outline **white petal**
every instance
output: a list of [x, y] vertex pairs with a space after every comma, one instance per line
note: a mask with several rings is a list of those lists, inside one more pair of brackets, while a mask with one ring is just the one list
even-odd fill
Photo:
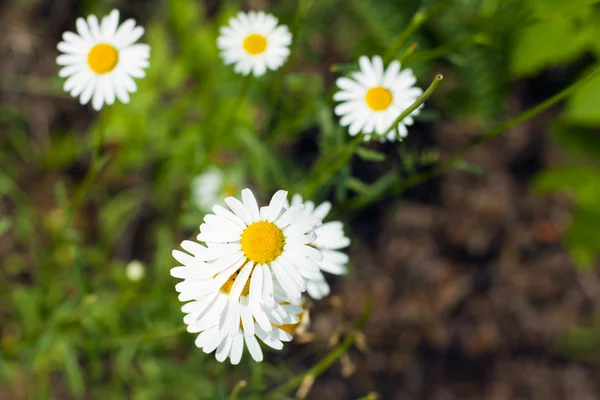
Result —
[[230, 361], [232, 365], [237, 365], [240, 361], [242, 356], [244, 345], [244, 337], [240, 331], [238, 334], [234, 336], [230, 354]]
[[245, 208], [249, 211], [253, 221], [259, 220], [260, 215], [258, 205], [256, 199], [254, 195], [250, 189], [242, 189], [242, 197]]

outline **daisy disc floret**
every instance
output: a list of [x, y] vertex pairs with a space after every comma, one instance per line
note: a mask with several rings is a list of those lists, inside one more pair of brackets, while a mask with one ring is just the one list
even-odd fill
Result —
[[144, 33], [144, 29], [136, 24], [134, 20], [130, 18], [119, 26], [119, 10], [114, 10], [107, 16], [103, 17], [99, 23], [97, 16], [91, 15], [86, 19], [78, 18], [76, 22], [77, 33], [67, 32], [63, 33], [63, 41], [57, 44], [57, 48], [62, 54], [57, 57], [57, 64], [63, 67], [59, 72], [59, 77], [66, 78], [63, 89], [74, 97], [79, 97], [80, 103], [85, 106], [91, 99], [94, 110], [100, 110], [104, 104], [112, 105], [117, 97], [123, 104], [130, 101], [130, 93], [136, 92], [137, 88], [133, 78], [142, 78], [146, 75], [144, 69], [149, 66], [150, 47], [145, 44], [135, 44]]
[[407, 127], [413, 124], [413, 116], [420, 112], [420, 107], [393, 127], [395, 121], [403, 111], [413, 104], [423, 92], [421, 88], [415, 87], [416, 79], [411, 69], [401, 69], [400, 61], [394, 60], [386, 69], [380, 56], [376, 56], [371, 59], [365, 56], [359, 58], [360, 71], [352, 73], [350, 77], [340, 77], [336, 83], [340, 90], [334, 94], [334, 100], [342, 102], [334, 108], [335, 114], [341, 117], [340, 124], [348, 127], [350, 136], [355, 136], [361, 132], [365, 135], [365, 139], [378, 138], [382, 141], [389, 140], [396, 140], [398, 134], [402, 138], [407, 136], [408, 132]]
[[276, 70], [283, 65], [290, 53], [289, 47], [293, 38], [286, 25], [278, 25], [278, 20], [272, 14], [267, 14], [262, 11], [257, 12], [251, 11], [247, 13], [240, 12], [229, 21], [229, 25], [220, 29], [220, 35], [217, 40], [217, 44], [221, 52], [221, 57], [226, 65], [234, 64], [234, 71], [243, 75], [253, 74], [257, 77], [264, 75], [267, 70]]
[[[314, 299], [321, 299], [330, 294], [330, 288], [322, 272], [326, 272], [336, 275], [344, 275], [348, 272], [346, 265], [349, 260], [348, 256], [340, 250], [350, 245], [350, 239], [344, 234], [343, 224], [339, 221], [328, 221], [315, 228], [316, 239], [310, 245], [319, 250], [323, 254], [323, 259], [317, 262], [320, 270], [310, 275], [307, 284], [307, 293]], [[317, 206], [311, 201], [304, 201], [301, 195], [296, 194], [292, 197], [291, 206], [294, 207], [301, 205], [303, 206], [301, 213], [305, 218], [315, 217], [324, 220], [331, 210], [331, 203], [324, 202]]]

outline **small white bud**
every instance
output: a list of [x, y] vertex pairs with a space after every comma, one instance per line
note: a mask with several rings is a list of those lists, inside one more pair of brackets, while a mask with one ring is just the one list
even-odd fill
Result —
[[129, 280], [135, 282], [140, 281], [145, 275], [145, 268], [142, 262], [137, 260], [133, 260], [127, 265], [126, 270], [126, 275]]

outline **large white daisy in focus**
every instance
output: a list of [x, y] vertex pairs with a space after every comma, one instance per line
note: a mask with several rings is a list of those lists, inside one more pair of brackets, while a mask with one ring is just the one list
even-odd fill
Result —
[[[329, 221], [315, 228], [316, 238], [310, 245], [321, 251], [323, 255], [323, 259], [317, 263], [321, 271], [311, 274], [307, 283], [307, 293], [314, 299], [321, 299], [330, 294], [330, 288], [322, 272], [327, 272], [336, 275], [344, 275], [348, 272], [346, 265], [349, 260], [348, 255], [338, 250], [345, 248], [350, 245], [350, 239], [345, 236], [342, 222], [338, 221]], [[292, 197], [291, 206], [294, 207], [301, 205], [305, 207], [300, 212], [305, 218], [314, 217], [324, 220], [331, 209], [331, 203], [324, 202], [317, 206], [311, 201], [303, 201], [302, 195], [296, 194]]]
[[412, 105], [423, 92], [421, 88], [415, 87], [416, 79], [411, 69], [401, 69], [400, 61], [394, 60], [385, 69], [381, 56], [376, 56], [371, 59], [362, 55], [359, 59], [360, 71], [352, 73], [350, 78], [346, 77], [339, 78], [336, 83], [340, 90], [334, 94], [334, 100], [342, 102], [334, 108], [335, 114], [341, 117], [340, 124], [344, 126], [349, 126], [349, 135], [354, 136], [362, 132], [366, 141], [373, 137], [378, 138], [382, 141], [388, 140], [393, 141], [397, 139], [397, 134], [402, 138], [406, 137], [408, 133], [407, 127], [413, 124], [413, 116], [419, 113], [421, 107], [417, 108], [408, 116], [398, 123], [397, 127], [390, 130], [394, 122], [402, 112]]
[[251, 11], [247, 13], [240, 12], [229, 20], [229, 25], [220, 28], [220, 35], [217, 40], [217, 44], [221, 52], [221, 57], [226, 65], [235, 64], [234, 71], [244, 75], [252, 73], [257, 77], [264, 75], [267, 69], [276, 70], [283, 65], [290, 53], [289, 47], [292, 41], [292, 36], [286, 25], [278, 25], [277, 18], [262, 11], [257, 12]]
[[[318, 263], [323, 259], [322, 252], [308, 244], [317, 239], [314, 229], [323, 222], [317, 216], [306, 216], [300, 212], [304, 207], [300, 204], [286, 208], [287, 192], [280, 189], [272, 198], [268, 206], [259, 208], [253, 193], [248, 189], [243, 189], [241, 201], [231, 196], [224, 200], [229, 209], [219, 205], [213, 207], [214, 214], [206, 214], [197, 239], [206, 245], [190, 241], [183, 241], [182, 246], [189, 254], [176, 250], [172, 254], [182, 264], [181, 269], [173, 268], [172, 275], [186, 280], [177, 285], [177, 289], [183, 296], [182, 301], [192, 299], [199, 294], [219, 295], [219, 307], [210, 306], [210, 310], [217, 309], [221, 318], [219, 325], [220, 332], [232, 335], [237, 331], [242, 296], [247, 298], [255, 320], [259, 321], [263, 314], [269, 314], [278, 304], [276, 299], [289, 300], [298, 299], [306, 289], [306, 281], [320, 271]], [[269, 328], [267, 323], [261, 328], [268, 332]], [[210, 302], [217, 301], [215, 296]]]
[[91, 99], [94, 110], [100, 110], [104, 104], [112, 105], [117, 97], [123, 104], [130, 101], [129, 93], [136, 92], [137, 88], [133, 78], [142, 78], [146, 75], [144, 69], [149, 66], [150, 47], [146, 44], [134, 44], [144, 34], [144, 27], [136, 26], [136, 22], [132, 19], [127, 20], [119, 26], [119, 10], [113, 10], [109, 15], [102, 18], [101, 23], [95, 15], [87, 16], [87, 21], [79, 17], [76, 22], [77, 33], [67, 32], [63, 33], [63, 41], [57, 44], [58, 50], [63, 53], [57, 57], [57, 64], [64, 67], [58, 72], [60, 77], [67, 78], [64, 84], [64, 90], [68, 92], [74, 97], [79, 97], [80, 103], [85, 106]]
[[222, 362], [228, 358], [232, 364], [239, 364], [245, 346], [254, 360], [258, 362], [263, 361], [263, 354], [258, 339], [271, 348], [278, 350], [283, 349], [283, 343], [291, 340], [293, 335], [278, 327], [301, 322], [298, 314], [302, 314], [303, 310], [300, 306], [285, 303], [277, 298], [273, 307], [267, 307], [259, 294], [263, 284], [257, 280], [246, 282], [240, 292], [237, 274], [232, 275], [221, 287], [215, 287], [211, 273], [211, 265], [199, 259], [206, 248], [200, 244], [190, 241], [185, 241], [181, 244], [185, 252], [174, 250], [173, 255], [182, 265], [171, 269], [171, 275], [184, 280], [176, 285], [180, 301], [190, 301], [181, 308], [185, 314], [184, 321], [190, 333], [199, 333], [194, 344], [208, 354], [215, 351], [216, 360]]

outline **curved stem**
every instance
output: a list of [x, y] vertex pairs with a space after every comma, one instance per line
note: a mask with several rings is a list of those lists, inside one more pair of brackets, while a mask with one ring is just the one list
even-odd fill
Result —
[[269, 394], [269, 398], [280, 398], [282, 397], [302, 384], [307, 379], [315, 378], [325, 371], [343, 355], [346, 353], [355, 340], [357, 335], [357, 331], [361, 330], [364, 326], [370, 313], [371, 303], [369, 299], [366, 304], [363, 312], [353, 331], [346, 336], [341, 344], [335, 348], [328, 354], [317, 364], [303, 373], [289, 380], [285, 383], [271, 390]]
[[393, 60], [413, 33], [425, 22], [433, 15], [439, 11], [448, 0], [442, 0], [433, 6], [425, 10], [420, 10], [415, 13], [407, 26], [398, 36], [386, 53], [383, 60], [386, 65]]
[[401, 113], [394, 121], [383, 135], [380, 136], [386, 137], [391, 131], [397, 127], [400, 122], [401, 122], [415, 110], [421, 105], [431, 96], [438, 86], [443, 78], [443, 75], [439, 74], [438, 73], [429, 86], [422, 95], [417, 98], [414, 103]]
[[357, 197], [347, 203], [347, 210], [356, 210], [374, 201], [391, 194], [397, 194], [441, 174], [454, 167], [460, 162], [476, 147], [498, 136], [508, 130], [534, 117], [558, 103], [573, 93], [575, 90], [584, 85], [600, 74], [600, 66], [598, 66], [589, 73], [558, 93], [539, 104], [529, 109], [485, 134], [475, 139], [467, 146], [455, 154], [447, 161], [431, 169], [419, 174], [414, 175], [405, 181], [400, 182], [387, 192], [381, 193], [376, 196]]
[[303, 22], [313, 4], [313, 0], [298, 0], [297, 7], [291, 31], [292, 37], [292, 44], [290, 47], [290, 53], [288, 56], [288, 61], [277, 72], [274, 83], [269, 94], [269, 98], [271, 114], [268, 122], [266, 126], [267, 131], [266, 132], [265, 138], [270, 148], [272, 147], [276, 138], [276, 116], [279, 105], [283, 83], [283, 79], [289, 68], [293, 53], [297, 47], [298, 39]]
[[106, 130], [109, 111], [106, 108], [99, 118], [98, 127], [95, 129], [94, 142], [91, 159], [90, 166], [83, 181], [74, 194], [70, 209], [69, 222], [71, 218], [73, 218], [78, 209], [81, 205], [93, 183], [97, 175], [102, 168], [103, 162], [100, 158], [100, 156], [106, 134]]
[[228, 396], [226, 400], [236, 400], [240, 394], [241, 390], [247, 386], [247, 382], [244, 380], [240, 380], [236, 385]]

